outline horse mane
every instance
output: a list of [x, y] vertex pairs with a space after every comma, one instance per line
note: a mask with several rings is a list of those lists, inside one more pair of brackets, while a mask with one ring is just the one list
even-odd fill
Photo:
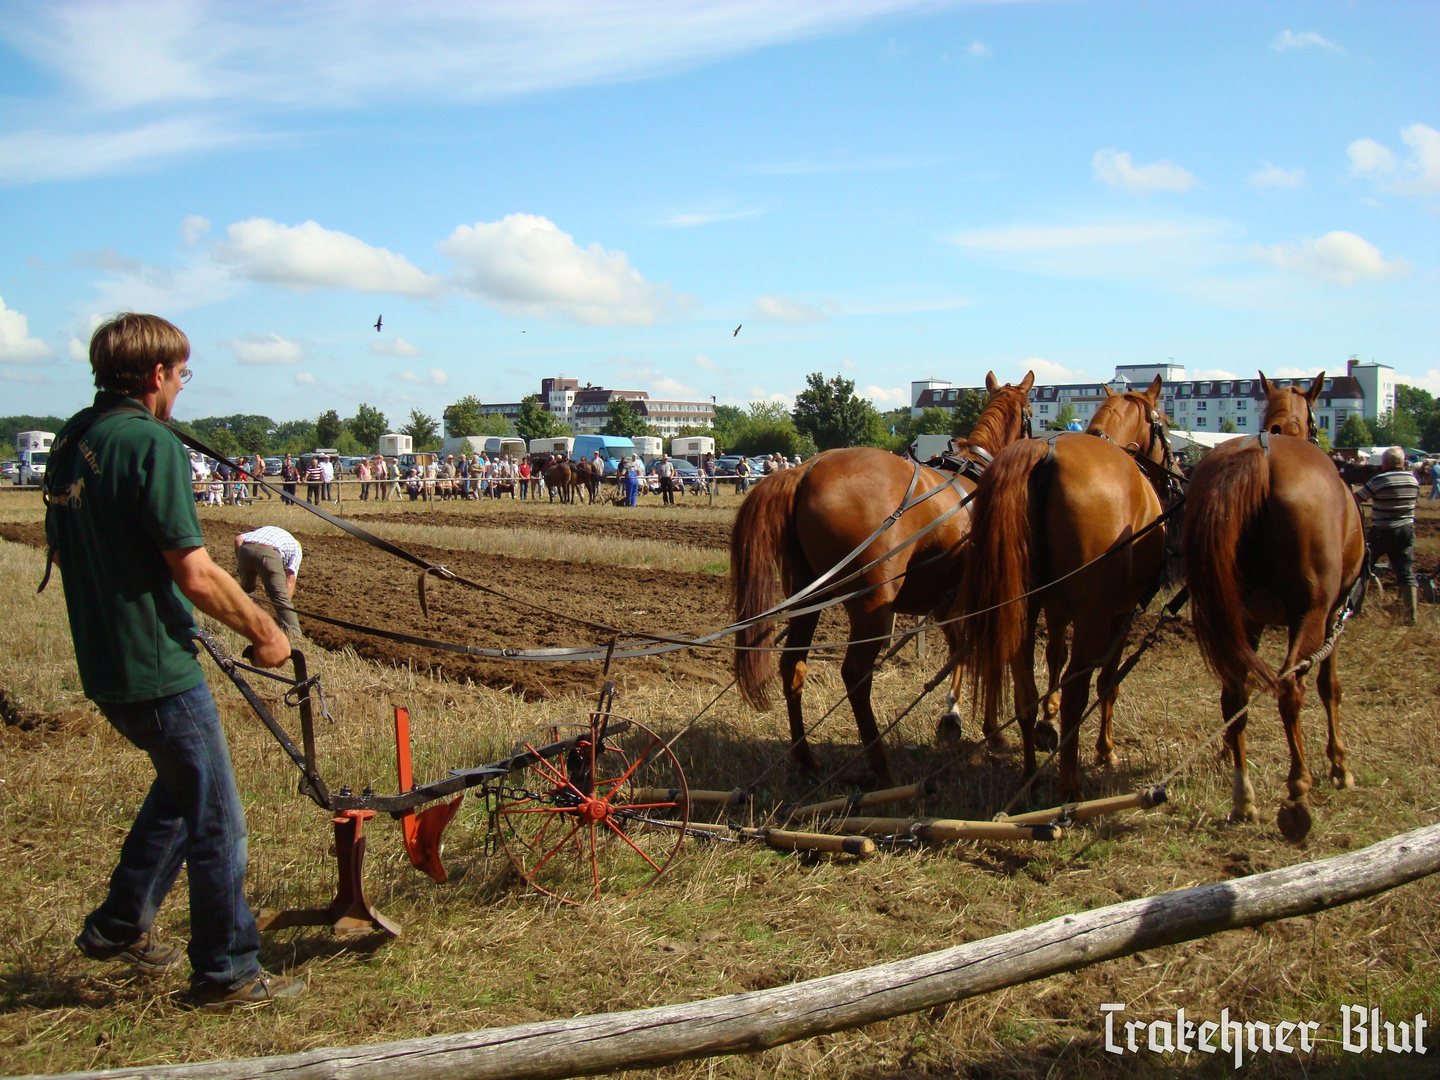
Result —
[[967, 437], [953, 441], [955, 450], [962, 450], [968, 446], [977, 445], [993, 453], [1011, 441], [1010, 432], [1019, 430], [1024, 408], [1028, 400], [1028, 391], [1021, 391], [1017, 386], [1006, 384], [990, 400]]

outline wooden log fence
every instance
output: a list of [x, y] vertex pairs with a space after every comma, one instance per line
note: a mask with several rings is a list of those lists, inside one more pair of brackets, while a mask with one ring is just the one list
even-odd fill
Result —
[[1131, 954], [1236, 929], [1330, 909], [1392, 889], [1440, 870], [1440, 825], [1430, 825], [1350, 853], [1251, 876], [1121, 903], [913, 958], [782, 987], [683, 1004], [373, 1045], [324, 1049], [269, 1058], [195, 1063], [68, 1074], [69, 1080], [127, 1078], [230, 1080], [283, 1076], [288, 1080], [440, 1080], [546, 1080], [662, 1065], [696, 1058], [761, 1051], [789, 1042], [853, 1028]]

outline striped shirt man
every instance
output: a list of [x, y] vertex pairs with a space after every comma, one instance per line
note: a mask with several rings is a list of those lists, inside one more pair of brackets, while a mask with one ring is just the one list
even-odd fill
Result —
[[1421, 488], [1412, 473], [1402, 466], [1380, 473], [1367, 482], [1357, 493], [1360, 499], [1373, 501], [1374, 509], [1371, 522], [1372, 528], [1397, 528], [1413, 524], [1416, 506]]

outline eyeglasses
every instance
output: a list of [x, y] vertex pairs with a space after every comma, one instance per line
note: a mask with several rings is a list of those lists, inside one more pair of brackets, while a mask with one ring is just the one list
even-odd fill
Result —
[[182, 386], [188, 383], [195, 372], [187, 367], [179, 369], [177, 376]]

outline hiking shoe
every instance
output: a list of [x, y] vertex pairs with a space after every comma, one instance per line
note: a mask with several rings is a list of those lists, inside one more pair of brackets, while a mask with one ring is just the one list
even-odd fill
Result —
[[87, 939], [83, 931], [74, 940], [74, 944], [89, 958], [100, 961], [123, 960], [136, 970], [149, 974], [163, 973], [176, 965], [185, 953], [180, 945], [158, 942], [152, 932], [148, 932], [136, 941], [124, 946], [99, 945]]
[[190, 1002], [197, 1008], [215, 1012], [228, 1012], [236, 1007], [257, 1006], [269, 1003], [281, 998], [301, 996], [306, 992], [307, 986], [303, 980], [295, 977], [272, 975], [262, 971], [255, 978], [235, 989], [213, 986], [204, 986], [191, 989]]

